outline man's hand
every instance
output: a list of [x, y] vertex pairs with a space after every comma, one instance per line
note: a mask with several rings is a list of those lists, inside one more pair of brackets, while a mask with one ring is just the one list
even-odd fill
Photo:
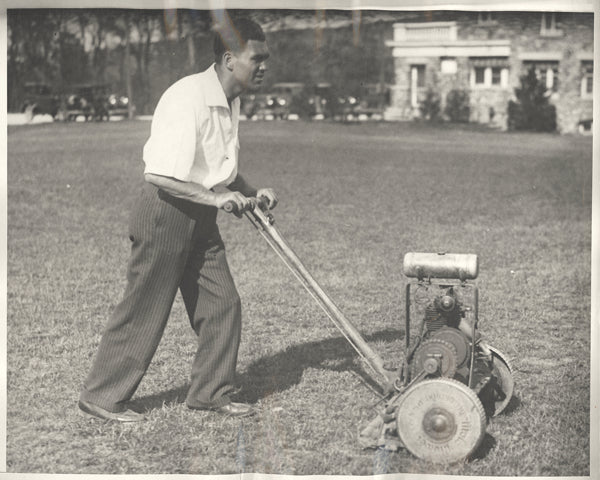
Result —
[[260, 201], [261, 198], [266, 199], [267, 203], [267, 207], [269, 210], [275, 208], [278, 202], [277, 197], [272, 188], [257, 189], [256, 199]]
[[216, 194], [215, 199], [215, 206], [220, 209], [224, 208], [230, 202], [236, 205], [234, 211], [239, 217], [244, 211], [252, 210], [255, 206], [255, 200], [251, 198], [245, 196], [239, 192], [228, 192]]

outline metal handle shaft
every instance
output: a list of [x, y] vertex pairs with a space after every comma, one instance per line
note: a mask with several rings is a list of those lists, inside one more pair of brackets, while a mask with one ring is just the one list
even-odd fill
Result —
[[267, 217], [259, 208], [251, 212], [246, 212], [246, 215], [288, 267], [295, 275], [303, 286], [314, 298], [330, 319], [369, 366], [381, 379], [373, 378], [386, 392], [392, 388], [393, 382], [392, 373], [384, 369], [384, 363], [381, 357], [374, 352], [351, 321], [347, 319], [340, 310], [311, 275], [273, 223], [272, 216]]

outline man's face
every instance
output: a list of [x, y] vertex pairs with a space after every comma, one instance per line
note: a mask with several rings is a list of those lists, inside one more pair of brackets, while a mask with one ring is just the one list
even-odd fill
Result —
[[235, 59], [233, 64], [233, 68], [232, 72], [239, 85], [245, 90], [254, 90], [259, 88], [262, 83], [266, 69], [265, 62], [269, 56], [269, 50], [265, 41], [249, 40], [244, 50], [238, 54], [234, 54]]

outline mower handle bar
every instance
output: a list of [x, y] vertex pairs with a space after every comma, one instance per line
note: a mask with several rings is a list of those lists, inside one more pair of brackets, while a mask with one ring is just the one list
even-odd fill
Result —
[[347, 319], [308, 271], [276, 227], [273, 216], [268, 211], [264, 211], [259, 199], [257, 203], [259, 208], [244, 212], [248, 220], [254, 225], [270, 246], [292, 272], [343, 335], [376, 375], [372, 379], [381, 386], [385, 394], [392, 392], [395, 378], [395, 373], [385, 369], [382, 358], [374, 352], [351, 321]]

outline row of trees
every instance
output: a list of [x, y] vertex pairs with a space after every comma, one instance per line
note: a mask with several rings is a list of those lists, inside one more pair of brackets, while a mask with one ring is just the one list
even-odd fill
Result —
[[[167, 51], [167, 70], [175, 77], [193, 70], [196, 63], [196, 44], [199, 37], [206, 37], [210, 34], [211, 19], [208, 11], [116, 10], [8, 10], [8, 74], [9, 108], [16, 108], [22, 96], [23, 85], [28, 81], [47, 83], [59, 89], [82, 83], [106, 83], [135, 99], [139, 107], [145, 110], [150, 82], [150, 65], [153, 49], [160, 48]], [[185, 59], [180, 58], [186, 50]], [[178, 65], [172, 60], [175, 55]]]
[[[212, 62], [212, 27], [221, 20], [224, 11], [190, 10], [70, 9], [17, 9], [8, 11], [8, 79], [9, 111], [18, 110], [23, 98], [23, 85], [27, 82], [42, 82], [67, 92], [70, 86], [83, 83], [108, 84], [112, 89], [129, 97], [139, 113], [150, 113], [163, 90], [177, 79], [206, 67]], [[307, 10], [232, 10], [229, 15], [249, 15], [265, 26], [271, 52], [269, 82], [294, 81], [313, 83], [328, 81], [347, 93], [359, 88], [361, 84], [391, 81], [393, 74], [390, 52], [384, 46], [384, 39], [391, 36], [391, 22], [382, 25], [378, 20], [360, 23], [361, 19], [350, 12], [318, 12]], [[331, 29], [314, 26], [334, 17], [346, 19], [345, 27]], [[288, 28], [295, 23], [309, 28]], [[278, 29], [268, 27], [277, 24]]]

